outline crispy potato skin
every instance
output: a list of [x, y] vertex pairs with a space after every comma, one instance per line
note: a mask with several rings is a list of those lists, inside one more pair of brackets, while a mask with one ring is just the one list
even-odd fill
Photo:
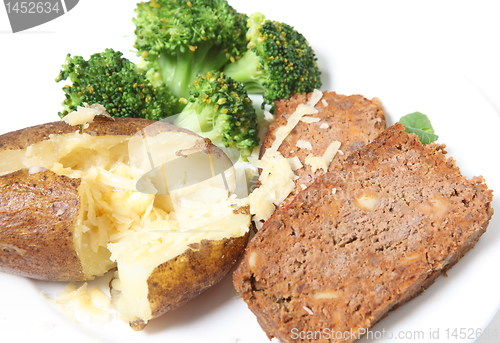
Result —
[[[200, 243], [192, 246], [193, 250], [188, 250], [181, 255], [156, 267], [147, 281], [149, 290], [148, 297], [152, 314], [152, 319], [182, 306], [221, 280], [241, 257], [248, 240], [249, 233], [243, 236], [216, 241], [208, 241], [204, 240]], [[144, 321], [138, 320], [129, 324], [136, 331], [142, 330], [146, 325]]]
[[[25, 168], [0, 177], [0, 271], [41, 280], [62, 281], [80, 281], [89, 279], [83, 273], [80, 261], [74, 248], [73, 237], [74, 227], [80, 208], [78, 189], [80, 179], [70, 178], [47, 171], [31, 174]], [[31, 145], [49, 139], [50, 135], [69, 134], [80, 129], [76, 126], [71, 126], [62, 121], [57, 121], [10, 132], [0, 136], [0, 151], [25, 149]], [[144, 119], [130, 118], [119, 118], [111, 119], [97, 116], [92, 123], [83, 132], [94, 136], [115, 135], [133, 136], [140, 130], [154, 131], [149, 133], [172, 130], [171, 126], [160, 123], [152, 126], [156, 122]], [[65, 212], [58, 215], [60, 210]]]
[[[138, 118], [125, 118], [117, 117], [113, 119], [102, 117], [96, 117], [87, 129], [82, 130], [85, 133], [96, 136], [111, 135], [123, 135], [130, 136], [135, 135], [138, 131], [146, 129], [147, 133], [151, 135], [161, 132], [174, 130], [180, 132], [195, 134], [190, 131], [184, 129], [159, 122]], [[63, 134], [72, 133], [79, 130], [79, 126], [71, 126], [62, 121], [48, 123], [34, 126], [0, 135], [0, 150], [11, 150], [24, 149], [31, 145], [49, 139], [50, 134]]]
[[[31, 174], [25, 168], [0, 177], [0, 271], [42, 280], [61, 281], [81, 281], [87, 279], [83, 274], [81, 263], [74, 249], [73, 234], [80, 209], [80, 203], [78, 190], [81, 180], [59, 175], [47, 170]], [[243, 236], [216, 241], [203, 241], [181, 255], [158, 266], [147, 280], [149, 291], [148, 298], [154, 318], [183, 305], [222, 279], [240, 258], [247, 243], [249, 234]], [[146, 135], [154, 135], [161, 132], [174, 131], [195, 135], [190, 131], [166, 124], [143, 119], [129, 118], [109, 118], [96, 117], [84, 133], [97, 136], [112, 135], [132, 136], [142, 130]], [[0, 136], [0, 151], [25, 149], [33, 144], [49, 139], [50, 135], [74, 133], [80, 129], [60, 121], [35, 126], [5, 134]], [[223, 152], [205, 139], [199, 148], [209, 148], [212, 154], [223, 154]], [[142, 330], [146, 324], [141, 320], [129, 324], [135, 330]]]
[[23, 169], [0, 177], [0, 271], [42, 280], [61, 281], [78, 281], [84, 279], [80, 261], [75, 251], [73, 241], [73, 227], [78, 217], [80, 204], [78, 192], [80, 180], [58, 175], [48, 170], [41, 172], [30, 174], [28, 169]]

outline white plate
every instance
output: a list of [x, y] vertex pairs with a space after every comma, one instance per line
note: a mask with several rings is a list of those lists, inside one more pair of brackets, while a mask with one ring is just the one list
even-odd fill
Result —
[[[362, 4], [332, 3], [324, 1], [294, 1], [282, 2], [233, 0], [232, 6], [245, 13], [261, 10], [270, 18], [285, 21], [303, 32], [317, 52], [319, 65], [323, 71], [323, 90], [333, 90], [345, 95], [356, 93], [381, 98], [390, 125], [401, 116], [414, 111], [424, 112], [430, 117], [441, 142], [447, 143], [449, 155], [454, 157], [465, 176], [483, 175], [491, 189], [500, 189], [500, 178], [496, 160], [500, 119], [485, 99], [457, 70], [449, 69], [438, 56], [432, 55], [442, 40], [432, 38], [446, 33], [446, 26], [435, 18], [446, 18], [445, 7], [414, 7], [409, 10], [398, 7], [398, 2], [386, 2], [381, 6], [366, 2]], [[11, 34], [5, 15], [0, 9], [0, 38], [3, 50], [0, 59], [2, 122], [0, 133], [58, 119], [57, 115], [63, 96], [60, 85], [53, 81], [68, 52], [86, 56], [110, 47], [123, 51], [128, 58], [135, 59], [131, 50], [134, 26], [131, 22], [135, 1], [107, 1], [83, 0], [68, 14], [44, 25], [22, 33]], [[40, 292], [52, 295], [64, 288], [63, 284], [36, 281], [0, 273], [0, 332], [6, 341], [22, 341], [30, 339], [49, 339], [54, 342], [86, 342], [90, 340], [106, 342], [232, 342], [265, 343], [267, 339], [243, 301], [235, 297], [230, 276], [184, 307], [151, 322], [143, 332], [135, 333], [119, 320], [103, 325], [74, 324], [65, 319], [62, 314], [41, 297]], [[371, 330], [376, 339], [362, 339], [371, 342], [389, 342], [398, 338], [406, 341], [472, 342], [481, 328], [485, 328], [500, 306], [499, 275], [496, 271], [500, 257], [500, 225], [498, 215], [493, 217], [487, 232], [473, 250], [448, 272], [448, 277], [441, 277], [424, 294], [393, 312]], [[434, 19], [424, 25], [418, 18], [433, 8]], [[500, 210], [499, 201], [496, 197], [492, 207]], [[106, 290], [106, 279], [96, 283]], [[418, 41], [419, 36], [428, 40], [428, 45]], [[459, 335], [464, 331], [466, 338], [454, 337], [453, 332]], [[480, 63], [479, 59], [470, 63]]]

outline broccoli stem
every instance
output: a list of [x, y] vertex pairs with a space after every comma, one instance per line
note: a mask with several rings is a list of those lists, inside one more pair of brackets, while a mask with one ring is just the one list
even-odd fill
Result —
[[189, 86], [198, 74], [221, 69], [226, 64], [228, 60], [225, 52], [221, 50], [219, 46], [215, 46], [207, 42], [197, 44], [196, 50], [192, 51], [183, 52], [178, 49], [176, 54], [172, 54], [165, 52], [159, 54], [158, 62], [163, 82], [178, 98], [189, 98]]
[[265, 90], [262, 84], [265, 72], [261, 70], [260, 63], [260, 58], [253, 50], [247, 50], [241, 58], [233, 63], [228, 64], [224, 69], [224, 73], [229, 77], [235, 80], [243, 83], [248, 93], [253, 94], [263, 94]]
[[214, 125], [213, 110], [210, 106], [201, 106], [195, 102], [189, 102], [183, 110], [174, 121], [174, 125], [187, 129], [211, 140], [213, 144], [220, 146], [222, 142], [222, 133], [218, 126]]

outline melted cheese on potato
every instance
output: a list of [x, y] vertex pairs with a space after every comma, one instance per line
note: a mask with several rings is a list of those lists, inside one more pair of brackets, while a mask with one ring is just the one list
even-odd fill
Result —
[[[152, 317], [149, 305], [147, 279], [157, 266], [185, 252], [191, 245], [202, 241], [244, 236], [249, 231], [250, 215], [235, 210], [248, 205], [248, 198], [238, 199], [234, 193], [236, 186], [236, 173], [232, 167], [222, 172], [214, 171], [214, 165], [196, 167], [205, 156], [195, 154], [200, 149], [190, 148], [202, 145], [204, 141], [199, 136], [173, 131], [159, 133], [153, 136], [94, 136], [76, 131], [72, 134], [52, 135], [49, 139], [28, 147], [23, 154], [22, 163], [27, 168], [49, 169], [58, 174], [81, 179], [79, 190], [80, 200], [80, 212], [73, 236], [76, 251], [81, 261], [84, 274], [88, 276], [100, 276], [117, 265], [118, 273], [114, 284], [121, 286], [112, 292], [112, 305], [127, 322], [139, 319], [146, 321]], [[197, 173], [195, 177], [182, 173], [168, 173], [167, 163], [187, 164], [189, 160], [195, 166], [185, 165], [186, 169]], [[209, 155], [211, 164], [217, 156]], [[179, 147], [191, 149], [183, 150]]]

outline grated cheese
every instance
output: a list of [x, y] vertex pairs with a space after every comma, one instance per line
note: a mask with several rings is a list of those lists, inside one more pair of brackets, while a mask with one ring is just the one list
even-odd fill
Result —
[[309, 308], [305, 306], [303, 306], [303, 308], [308, 314], [313, 315], [314, 315], [313, 311]]
[[112, 118], [106, 111], [103, 105], [98, 104], [94, 104], [89, 106], [87, 103], [84, 103], [84, 106], [77, 106], [77, 110], [70, 113], [61, 119], [69, 125], [74, 126], [79, 125], [83, 125], [84, 129], [88, 128], [89, 124], [93, 122], [94, 118], [99, 115], [103, 115], [107, 117]]
[[[316, 104], [321, 100], [323, 93], [318, 90], [314, 90], [309, 101], [305, 104], [298, 105], [294, 113], [289, 116], [287, 123], [276, 130], [275, 139], [271, 147], [267, 149], [260, 160], [251, 160], [252, 164], [258, 168], [262, 169], [261, 173], [259, 177], [260, 186], [251, 193], [248, 198], [250, 205], [250, 212], [253, 216], [253, 220], [258, 230], [262, 227], [264, 221], [268, 219], [275, 211], [275, 207], [285, 200], [295, 187], [295, 180], [298, 178], [293, 171], [303, 167], [298, 158], [286, 159], [278, 150], [281, 145], [288, 135], [305, 116], [317, 113]], [[312, 150], [311, 144], [304, 141], [308, 145], [310, 150]]]
[[264, 113], [264, 120], [268, 121], [269, 122], [273, 122], [275, 119], [274, 115], [269, 111], [265, 110]]
[[301, 121], [305, 123], [313, 123], [318, 122], [322, 119], [315, 117], [311, 117], [305, 116], [303, 117], [302, 117]]
[[[230, 171], [224, 172], [226, 184], [220, 175], [187, 185], [182, 173], [168, 176], [173, 185], [182, 185], [179, 189], [172, 187], [167, 195], [149, 172], [153, 167], [179, 158], [176, 154], [180, 147], [195, 147], [201, 138], [180, 132], [166, 131], [145, 137], [137, 135], [132, 137], [115, 135], [95, 136], [79, 131], [62, 135], [51, 135], [48, 139], [30, 146], [23, 154], [23, 165], [34, 173], [44, 168], [55, 173], [82, 180], [79, 187], [80, 209], [73, 234], [73, 244], [81, 262], [83, 274], [87, 277], [100, 276], [111, 268], [118, 267], [118, 278], [111, 283], [121, 287], [112, 290], [112, 306], [126, 322], [139, 318], [146, 321], [152, 316], [149, 305], [147, 280], [156, 266], [180, 255], [192, 244], [207, 240], [219, 241], [225, 238], [243, 236], [249, 229], [251, 218], [246, 212], [235, 210], [249, 205], [248, 198], [238, 198], [228, 190], [236, 183]], [[81, 303], [85, 310], [92, 312], [92, 298], [101, 305], [107, 301], [94, 290], [87, 291], [86, 287], [77, 290], [75, 286], [70, 297], [81, 299], [61, 304], [70, 311], [75, 311], [75, 302]], [[140, 180], [153, 191], [148, 193], [139, 191], [137, 187]], [[56, 214], [62, 215], [65, 208], [61, 205]], [[149, 146], [150, 156], [140, 149]], [[195, 169], [199, 160], [194, 159], [193, 164]]]
[[47, 169], [39, 166], [33, 166], [31, 167], [30, 167], [28, 171], [30, 175], [31, 174], [34, 174], [45, 171]]
[[80, 287], [78, 289], [74, 283], [69, 283], [65, 288], [62, 293], [56, 295], [56, 299], [52, 299], [43, 294], [44, 298], [61, 310], [62, 310], [68, 320], [77, 323], [84, 321], [85, 322], [89, 322], [104, 323], [109, 322], [112, 318], [112, 314], [110, 311], [110, 299], [98, 288], [94, 286], [89, 289], [87, 283], [85, 283]]
[[297, 170], [304, 167], [303, 166], [303, 165], [298, 157], [299, 156], [295, 156], [291, 158], [287, 158], [287, 159], [290, 164], [293, 171]]
[[315, 172], [319, 169], [323, 169], [326, 173], [329, 165], [338, 151], [341, 144], [339, 141], [333, 141], [328, 147], [322, 156], [314, 156], [310, 153], [306, 158], [304, 162], [311, 166], [313, 172]]
[[280, 152], [276, 151], [274, 153], [268, 152], [265, 153], [259, 164], [263, 167], [259, 180], [261, 184], [259, 188], [255, 189], [248, 197], [250, 204], [250, 213], [254, 216], [253, 218], [258, 229], [263, 226], [261, 222], [266, 220], [274, 213], [275, 207], [279, 205], [291, 192], [295, 187], [294, 181], [296, 178], [290, 163]]
[[296, 144], [297, 147], [303, 149], [307, 149], [312, 151], [312, 144], [310, 142], [300, 139], [299, 139]]
[[312, 94], [310, 99], [307, 104], [298, 104], [297, 108], [293, 114], [289, 117], [286, 125], [282, 126], [277, 129], [275, 134], [276, 138], [272, 145], [269, 149], [276, 151], [281, 145], [284, 140], [288, 135], [295, 127], [302, 118], [304, 116], [310, 114], [315, 114], [319, 111], [314, 107], [324, 94], [320, 90], [315, 90]]

